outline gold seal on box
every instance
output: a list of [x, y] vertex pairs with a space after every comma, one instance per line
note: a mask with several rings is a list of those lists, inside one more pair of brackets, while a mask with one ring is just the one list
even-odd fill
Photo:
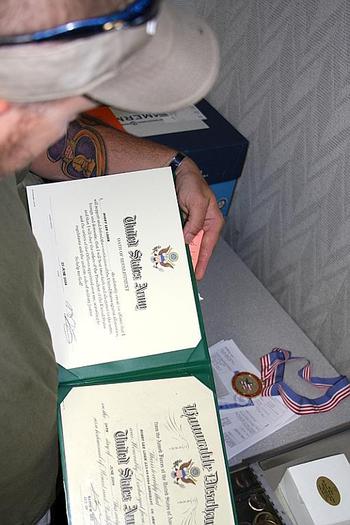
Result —
[[332, 480], [324, 476], [321, 476], [317, 479], [316, 484], [317, 488], [320, 495], [323, 499], [325, 501], [332, 506], [336, 506], [340, 504], [341, 498], [340, 492]]
[[261, 379], [254, 374], [249, 372], [237, 372], [233, 377], [231, 382], [233, 390], [240, 395], [246, 397], [251, 398], [256, 397], [261, 394], [262, 388], [262, 384]]

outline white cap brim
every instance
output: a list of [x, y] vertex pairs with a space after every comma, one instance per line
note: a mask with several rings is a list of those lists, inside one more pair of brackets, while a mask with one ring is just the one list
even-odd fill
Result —
[[88, 93], [92, 97], [118, 108], [130, 111], [173, 111], [196, 102], [202, 98], [209, 92], [217, 77], [219, 65], [219, 53], [217, 41], [212, 31], [204, 21], [197, 17], [191, 17], [188, 12], [182, 12], [165, 3], [162, 8], [159, 18], [156, 32], [149, 42], [122, 64], [115, 77], [97, 86]]
[[162, 6], [157, 21], [157, 28], [154, 36], [149, 33], [147, 24], [133, 29], [121, 30], [69, 42], [34, 44], [0, 47], [0, 99], [16, 102], [37, 102], [54, 100], [79, 95], [87, 95], [104, 104], [130, 111], [172, 111], [196, 102], [206, 95], [214, 83], [218, 73], [219, 61], [218, 45], [214, 34], [203, 20], [177, 9], [165, 2]]

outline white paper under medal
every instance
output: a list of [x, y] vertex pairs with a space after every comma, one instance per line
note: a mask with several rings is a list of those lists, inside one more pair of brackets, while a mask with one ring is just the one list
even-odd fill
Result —
[[176, 196], [170, 168], [157, 169], [83, 180], [33, 186], [27, 189], [33, 231], [43, 255], [45, 287], [44, 306], [53, 341], [57, 362], [67, 368], [71, 368], [196, 347], [201, 337]]
[[235, 523], [212, 392], [193, 376], [149, 381], [73, 388], [61, 404], [62, 440], [62, 456], [65, 460], [66, 474], [65, 480], [70, 523], [74, 525], [98, 524], [172, 525], [231, 525]]

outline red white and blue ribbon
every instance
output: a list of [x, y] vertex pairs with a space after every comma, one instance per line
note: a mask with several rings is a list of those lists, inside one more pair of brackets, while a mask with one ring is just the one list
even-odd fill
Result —
[[[261, 396], [273, 396], [280, 395], [286, 406], [295, 413], [299, 415], [303, 415], [327, 412], [338, 405], [343, 399], [350, 395], [350, 383], [346, 376], [339, 376], [331, 378], [322, 378], [311, 375], [311, 370], [310, 361], [302, 357], [292, 357], [291, 352], [280, 348], [274, 348], [271, 352], [265, 355], [260, 358], [261, 370], [261, 378], [263, 386]], [[319, 388], [326, 389], [325, 393], [320, 397], [313, 399], [304, 396], [297, 393], [292, 389], [283, 381], [286, 362], [299, 359], [304, 359], [306, 363], [298, 372], [299, 377]]]

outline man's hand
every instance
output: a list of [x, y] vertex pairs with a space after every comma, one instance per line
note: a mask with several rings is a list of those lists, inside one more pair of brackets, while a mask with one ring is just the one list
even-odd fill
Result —
[[186, 214], [186, 222], [184, 228], [185, 243], [190, 243], [200, 230], [203, 229], [204, 233], [200, 249], [199, 257], [195, 273], [198, 280], [202, 279], [205, 273], [210, 257], [217, 242], [224, 223], [223, 217], [218, 207], [215, 196], [203, 178], [196, 164], [190, 158], [185, 158], [176, 171], [176, 189], [180, 208]]

